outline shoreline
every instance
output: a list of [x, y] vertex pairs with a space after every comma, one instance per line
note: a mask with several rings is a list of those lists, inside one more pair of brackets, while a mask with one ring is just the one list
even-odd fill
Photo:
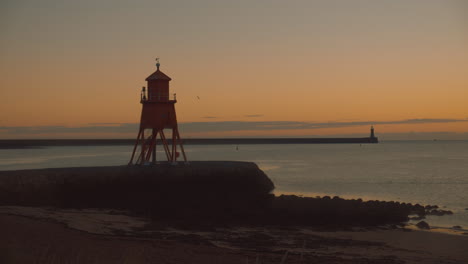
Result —
[[[383, 227], [377, 228], [356, 228], [352, 230], [334, 230], [315, 228], [293, 227], [288, 228], [271, 226], [265, 227], [237, 226], [212, 229], [176, 229], [130, 216], [121, 211], [88, 209], [80, 210], [68, 210], [49, 208], [15, 207], [0, 207], [0, 228], [3, 238], [0, 242], [0, 252], [8, 252], [7, 256], [0, 254], [0, 258], [12, 262], [24, 260], [38, 260], [48, 263], [53, 261], [66, 262], [87, 262], [112, 263], [125, 261], [135, 263], [245, 263], [248, 259], [252, 264], [258, 258], [265, 263], [280, 263], [286, 255], [286, 263], [318, 262], [318, 263], [440, 263], [460, 263], [468, 261], [468, 236], [460, 236], [400, 228], [388, 229]], [[55, 234], [53, 238], [46, 234]], [[118, 255], [111, 254], [116, 250]]]
[[468, 236], [468, 231], [467, 229], [459, 228], [461, 229], [456, 229], [452, 227], [448, 227], [432, 226], [431, 224], [431, 228], [428, 230], [418, 228], [415, 224], [411, 223], [405, 224], [405, 228], [409, 229], [413, 231], [417, 231], [434, 233], [438, 233], [450, 235], [461, 236]]

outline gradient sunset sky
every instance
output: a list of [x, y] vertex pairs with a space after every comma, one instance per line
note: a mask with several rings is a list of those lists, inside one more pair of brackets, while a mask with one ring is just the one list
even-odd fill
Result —
[[141, 111], [139, 100], [141, 87], [146, 85], [144, 79], [156, 70], [154, 58], [161, 57], [161, 70], [172, 78], [171, 93], [177, 93], [176, 109], [183, 137], [297, 137], [367, 135], [371, 124], [375, 126], [377, 135], [386, 139], [468, 139], [468, 0], [360, 0], [286, 1], [268, 0], [135, 1], [103, 0], [58, 1], [48, 0], [6, 0], [0, 2], [0, 71], [0, 139], [27, 138], [135, 138]]

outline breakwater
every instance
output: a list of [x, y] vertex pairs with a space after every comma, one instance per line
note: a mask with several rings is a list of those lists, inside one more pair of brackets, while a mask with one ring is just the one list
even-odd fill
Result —
[[155, 166], [123, 166], [60, 168], [11, 171], [0, 171], [0, 205], [50, 206], [81, 208], [107, 208], [126, 209], [137, 213], [158, 215], [160, 217], [179, 217], [190, 216], [194, 217], [205, 214], [220, 214], [225, 211], [246, 208], [255, 208], [267, 201], [274, 186], [270, 179], [254, 163], [246, 162], [235, 162], [212, 161], [208, 162], [192, 162], [188, 164], [171, 165], [166, 163]]
[[9, 171], [0, 171], [0, 205], [45, 206], [53, 206], [63, 208], [108, 208], [123, 209], [162, 221], [183, 224], [203, 224], [208, 225], [221, 224], [320, 225], [336, 225], [347, 226], [401, 223], [408, 221], [410, 215], [416, 215], [422, 219], [429, 214], [447, 214], [451, 212], [440, 210], [435, 206], [383, 201], [362, 201], [361, 199], [347, 200], [337, 197], [320, 197], [276, 196], [272, 194], [275, 185], [255, 163], [247, 162], [215, 161], [202, 161], [188, 164], [171, 165], [165, 163], [154, 166], [121, 166], [65, 168]]
[[[363, 137], [361, 138], [227, 138], [201, 139], [192, 138], [183, 140], [183, 145], [217, 145], [230, 144], [234, 145], [249, 144], [333, 144], [352, 143], [357, 144], [378, 143], [378, 137]], [[38, 148], [56, 146], [106, 146], [135, 145], [135, 139], [35, 139], [33, 140], [0, 140], [0, 149]]]

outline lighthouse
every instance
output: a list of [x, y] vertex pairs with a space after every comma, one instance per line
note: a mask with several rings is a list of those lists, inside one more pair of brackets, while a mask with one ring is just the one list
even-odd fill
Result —
[[[156, 164], [157, 160], [156, 153], [158, 143], [163, 149], [165, 154], [162, 158], [175, 165], [181, 151], [184, 161], [187, 162], [187, 160], [179, 132], [175, 110], [176, 94], [171, 97], [169, 91], [169, 83], [172, 79], [160, 70], [160, 66], [159, 58], [157, 58], [156, 71], [146, 78], [147, 83], [147, 87], [143, 87], [140, 96], [140, 102], [142, 105], [142, 110], [139, 131], [133, 150], [129, 165], [141, 165]], [[169, 131], [170, 139], [166, 138], [165, 130]], [[177, 151], [179, 146], [180, 152]]]

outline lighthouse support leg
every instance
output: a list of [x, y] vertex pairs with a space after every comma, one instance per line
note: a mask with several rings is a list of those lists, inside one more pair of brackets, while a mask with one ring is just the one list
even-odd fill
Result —
[[141, 145], [141, 150], [137, 163], [140, 163], [138, 164], [143, 165], [145, 156], [146, 146], [145, 130], [143, 127], [141, 135], [142, 144]]
[[169, 148], [164, 134], [163, 130], [160, 130], [160, 134], [163, 145], [164, 148], [166, 153], [167, 159], [169, 162], [171, 157], [171, 156]]
[[182, 142], [180, 138], [180, 135], [178, 129], [177, 130], [177, 139], [179, 143], [182, 154], [183, 154], [184, 162], [187, 162], [187, 160], [186, 156]]
[[140, 128], [137, 138], [132, 154], [130, 161], [128, 165], [133, 165], [133, 161], [138, 144], [139, 145], [141, 133], [142, 129]]
[[149, 142], [150, 140], [149, 146], [146, 152], [145, 161], [143, 162], [149, 162], [150, 158], [154, 151], [153, 152], [155, 145], [155, 135], [153, 131], [152, 133], [148, 138]]
[[152, 157], [152, 163], [153, 165], [156, 164], [156, 154], [157, 138], [157, 132], [154, 128], [153, 130], [153, 134], [154, 146], [152, 150], [153, 150]]
[[177, 158], [176, 154], [177, 150], [176, 133], [176, 131], [174, 128], [172, 131], [172, 158], [171, 160], [174, 165], [177, 163]]

